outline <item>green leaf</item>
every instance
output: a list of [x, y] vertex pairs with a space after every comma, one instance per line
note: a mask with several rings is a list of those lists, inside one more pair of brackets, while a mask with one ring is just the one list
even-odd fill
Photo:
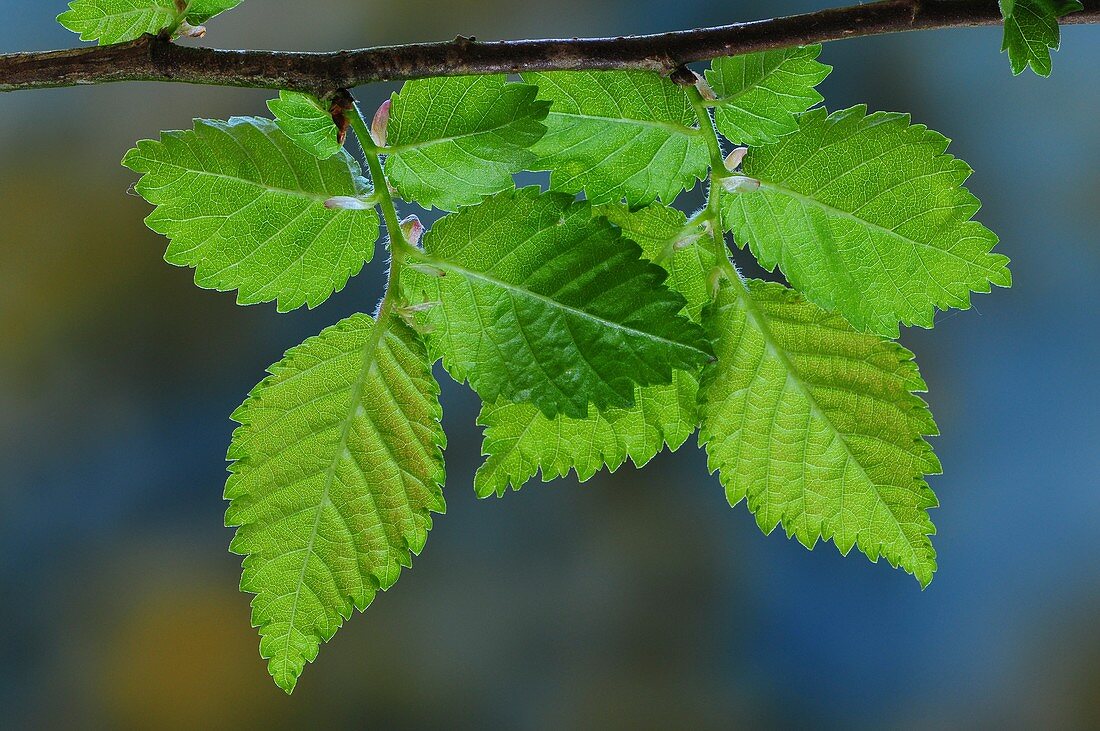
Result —
[[684, 297], [665, 288], [666, 271], [642, 258], [640, 248], [602, 218], [593, 218], [590, 204], [559, 193], [541, 194], [535, 187], [500, 194], [438, 221], [425, 237], [424, 262], [443, 277], [410, 271], [410, 283], [421, 290], [425, 301], [439, 303], [422, 314], [422, 322], [432, 333], [431, 344], [454, 379], [467, 380], [487, 404], [501, 399], [532, 402], [547, 415], [587, 416], [589, 403], [600, 409], [633, 405], [634, 385], [670, 384], [673, 369], [693, 370], [709, 358], [710, 348], [702, 329], [677, 314], [685, 305]]
[[445, 512], [442, 413], [427, 354], [417, 335], [399, 320], [385, 317], [377, 324], [366, 315], [354, 315], [290, 350], [232, 416], [241, 426], [235, 430], [228, 456], [233, 462], [224, 495], [231, 503], [226, 515], [227, 526], [238, 526], [230, 551], [245, 556], [241, 590], [254, 593], [252, 621], [261, 634], [260, 650], [276, 683], [290, 693], [306, 663], [315, 660], [321, 641], [328, 641], [355, 609], [365, 610], [379, 590], [389, 589], [424, 546], [432, 521], [430, 512]]
[[[158, 208], [145, 220], [149, 228], [171, 239], [165, 258], [171, 264], [196, 268], [196, 285], [220, 291], [238, 289], [238, 303], [251, 304], [276, 300], [280, 311], [288, 311], [306, 304], [314, 308], [338, 290], [372, 258], [380, 221], [368, 197], [371, 191], [356, 162], [344, 151], [322, 162], [289, 140], [272, 121], [260, 118], [234, 118], [228, 121], [196, 120], [193, 131], [165, 132], [160, 140], [143, 140], [127, 154], [122, 164], [143, 175], [135, 190]], [[362, 210], [329, 209], [325, 202], [338, 195], [357, 200]]]
[[[549, 418], [532, 404], [502, 402], [483, 406], [478, 422], [486, 428], [483, 452], [488, 458], [475, 475], [475, 489], [480, 497], [504, 494], [510, 485], [517, 490], [541, 470], [544, 482], [566, 475], [572, 468], [583, 483], [606, 465], [613, 472], [629, 458], [638, 468], [644, 465], [667, 445], [671, 452], [679, 448], [696, 429], [698, 379], [686, 371], [674, 371], [672, 384], [636, 387], [634, 406], [603, 411], [590, 408], [586, 418], [572, 418], [561, 414]], [[687, 298], [686, 312], [696, 318], [709, 297], [707, 279], [716, 262], [705, 247], [693, 244], [670, 252], [667, 245], [683, 239], [687, 223], [684, 213], [657, 203], [634, 213], [621, 206], [603, 206], [597, 211], [621, 227], [624, 235], [639, 242], [647, 259], [660, 260], [669, 273], [669, 284]]]
[[240, 4], [241, 0], [192, 0], [188, 3], [181, 0], [73, 0], [69, 5], [69, 9], [58, 16], [57, 21], [67, 29], [80, 34], [81, 41], [97, 40], [101, 44], [111, 44], [134, 40], [147, 33], [157, 33], [166, 29], [173, 29], [185, 20], [194, 25], [204, 23], [211, 18]]
[[275, 121], [280, 130], [296, 144], [320, 159], [327, 159], [338, 153], [342, 148], [339, 138], [339, 131], [333, 120], [328, 105], [310, 95], [296, 92], [282, 91], [278, 99], [268, 100], [268, 107], [275, 116]]
[[771, 271], [778, 265], [790, 283], [818, 305], [841, 312], [858, 328], [896, 337], [899, 322], [927, 327], [934, 325], [934, 308], [969, 308], [971, 292], [989, 292], [991, 284], [1008, 287], [1012, 282], [1005, 256], [990, 253], [998, 237], [972, 218], [981, 205], [962, 185], [972, 171], [966, 163], [945, 153], [949, 140], [922, 125], [911, 125], [908, 115], [878, 112], [867, 116], [863, 105], [828, 115], [824, 109], [813, 109], [800, 117], [798, 132], [770, 145], [751, 149], [743, 164], [745, 174], [762, 182], [758, 191], [723, 194], [723, 220], [741, 246], [747, 242], [763, 267]]
[[705, 77], [718, 98], [710, 104], [716, 108], [715, 117], [718, 130], [726, 137], [737, 144], [758, 145], [773, 142], [781, 136], [793, 132], [798, 128], [797, 115], [822, 102], [823, 98], [814, 88], [829, 75], [832, 67], [816, 62], [822, 46], [816, 45], [776, 50], [715, 59]]
[[602, 412], [592, 409], [587, 417], [578, 419], [565, 416], [548, 417], [532, 404], [501, 401], [494, 405], [484, 405], [477, 423], [486, 427], [483, 453], [488, 457], [477, 471], [474, 484], [478, 497], [503, 496], [510, 485], [517, 491], [540, 471], [544, 482], [563, 477], [573, 469], [582, 483], [606, 466], [613, 473], [628, 459], [641, 468], [666, 446], [674, 452], [695, 432], [698, 420], [696, 400], [698, 385], [697, 377], [684, 371], [674, 371], [672, 384], [636, 388], [634, 405], [627, 408], [612, 408]]
[[1051, 50], [1058, 50], [1060, 43], [1060, 32], [1058, 19], [1070, 13], [1084, 9], [1078, 0], [1000, 0], [1000, 6], [1004, 20], [1004, 32], [1001, 50], [1008, 52], [1013, 74], [1018, 75], [1029, 65], [1038, 76], [1048, 77], [1052, 69]]
[[414, 201], [426, 208], [434, 207], [451, 210], [513, 187], [512, 176], [534, 162], [535, 158], [529, 148], [546, 133], [543, 122], [549, 109], [549, 103], [536, 101], [536, 88], [525, 84], [507, 83], [504, 75], [433, 78], [407, 82], [393, 98], [388, 130], [387, 177], [405, 199]]
[[780, 524], [809, 549], [820, 539], [832, 540], [844, 555], [855, 545], [874, 562], [880, 556], [911, 573], [926, 587], [936, 569], [935, 552], [928, 537], [936, 532], [926, 511], [938, 504], [923, 475], [940, 473], [940, 463], [923, 437], [939, 433], [925, 404], [915, 393], [927, 390], [909, 351], [889, 340], [855, 331], [842, 317], [824, 311], [782, 285], [750, 280], [743, 285], [726, 281], [705, 317], [719, 359], [704, 369], [700, 395], [702, 422], [700, 438], [708, 453], [710, 470], [718, 470], [731, 506], [745, 499], [766, 535]]
[[705, 175], [709, 159], [705, 140], [696, 124], [696, 117], [688, 95], [680, 86], [656, 73], [639, 71], [566, 72], [524, 73], [522, 79], [539, 87], [539, 98], [553, 102], [547, 121], [548, 133], [533, 149], [538, 156], [537, 169], [551, 171], [551, 189], [572, 193], [583, 192], [593, 204], [625, 202], [635, 207], [658, 200], [670, 202]]
[[669, 272], [668, 286], [686, 299], [687, 303], [682, 313], [698, 322], [701, 310], [710, 300], [709, 274], [716, 264], [713, 254], [703, 245], [704, 229], [699, 225], [689, 225], [685, 214], [681, 210], [655, 203], [632, 212], [627, 206], [610, 204], [596, 207], [596, 212], [621, 229], [623, 236], [639, 244], [643, 257], [659, 264]]

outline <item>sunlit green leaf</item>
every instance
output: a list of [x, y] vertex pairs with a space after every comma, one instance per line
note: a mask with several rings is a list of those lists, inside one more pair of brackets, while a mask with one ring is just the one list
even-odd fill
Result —
[[379, 590], [389, 589], [424, 546], [432, 522], [430, 512], [445, 512], [443, 446], [438, 388], [420, 338], [398, 319], [385, 318], [379, 323], [364, 315], [354, 315], [290, 350], [232, 416], [238, 423], [228, 455], [233, 462], [224, 497], [231, 501], [225, 524], [238, 527], [230, 550], [245, 556], [241, 590], [254, 593], [252, 620], [261, 635], [260, 650], [276, 683], [291, 693], [306, 663], [315, 659], [321, 642], [328, 641], [355, 609], [365, 610]]
[[731, 506], [745, 499], [765, 534], [782, 524], [787, 533], [811, 549], [819, 539], [832, 540], [844, 555], [855, 545], [874, 561], [881, 555], [928, 585], [936, 568], [936, 555], [928, 537], [936, 532], [926, 511], [938, 504], [923, 475], [940, 473], [940, 463], [923, 437], [939, 433], [925, 404], [915, 393], [926, 389], [909, 352], [894, 342], [855, 330], [840, 316], [828, 313], [781, 285], [749, 280], [725, 283], [704, 318], [719, 359], [705, 368], [700, 393], [702, 425], [700, 439], [708, 451], [710, 469], [717, 470]]
[[[372, 256], [379, 229], [379, 218], [368, 198], [371, 191], [356, 162], [344, 151], [322, 161], [295, 144], [269, 120], [258, 118], [235, 118], [228, 121], [196, 120], [193, 131], [164, 132], [160, 140], [143, 140], [127, 154], [122, 164], [143, 175], [135, 190], [158, 208], [145, 220], [151, 229], [171, 239], [165, 258], [171, 264], [196, 268], [195, 282], [201, 287], [223, 291], [236, 289], [241, 305], [276, 300], [280, 311], [318, 305], [343, 286]], [[334, 198], [343, 198], [340, 208], [325, 204]]]
[[746, 175], [761, 182], [759, 190], [724, 195], [724, 220], [740, 245], [748, 244], [766, 270], [778, 266], [791, 284], [815, 303], [843, 314], [858, 328], [896, 337], [899, 323], [932, 327], [935, 309], [969, 308], [971, 292], [989, 292], [991, 285], [1010, 286], [1011, 278], [1004, 255], [991, 253], [998, 237], [973, 219], [981, 204], [962, 185], [972, 171], [966, 163], [945, 153], [949, 140], [924, 126], [911, 124], [908, 115], [878, 112], [868, 115], [861, 105], [829, 115], [820, 107], [800, 116], [799, 130], [770, 145], [752, 148], [742, 166]]

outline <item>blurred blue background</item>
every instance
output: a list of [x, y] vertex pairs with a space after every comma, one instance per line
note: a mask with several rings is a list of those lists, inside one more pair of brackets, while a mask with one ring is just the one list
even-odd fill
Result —
[[[927, 592], [903, 572], [821, 545], [812, 554], [781, 535], [762, 536], [743, 505], [731, 510], [693, 442], [637, 472], [629, 466], [579, 487], [572, 478], [479, 502], [470, 487], [481, 449], [475, 401], [466, 389], [445, 380], [449, 507], [413, 570], [326, 645], [291, 699], [275, 688], [258, 656], [246, 597], [236, 592], [240, 558], [228, 554], [221, 495], [230, 411], [284, 350], [352, 311], [372, 311], [382, 284], [381, 257], [320, 309], [277, 316], [272, 306], [236, 307], [231, 295], [198, 290], [190, 273], [162, 263], [164, 242], [141, 225], [148, 206], [126, 192], [134, 177], [117, 164], [133, 141], [207, 117], [265, 113], [266, 91], [133, 84], [0, 95], [0, 663], [0, 709], [5, 727], [216, 728], [313, 726], [395, 728], [728, 728], [734, 725], [840, 727], [1100, 727], [1100, 448], [1099, 338], [1100, 220], [1100, 27], [1069, 27], [1051, 80], [1011, 76], [995, 28], [932, 32], [831, 43], [821, 57], [836, 68], [822, 88], [832, 109], [866, 101], [872, 109], [901, 110], [953, 138], [952, 151], [977, 169], [969, 185], [985, 204], [979, 218], [1002, 236], [1000, 250], [1014, 260], [1015, 288], [977, 297], [974, 310], [942, 315], [934, 331], [906, 331], [902, 341], [917, 352], [943, 436], [935, 440], [946, 474], [934, 478], [940, 571]], [[496, 0], [276, 3], [251, 0], [211, 24], [211, 46], [323, 50], [471, 35], [486, 39], [655, 32], [814, 9], [811, 0], [566, 0], [532, 3]], [[2, 52], [71, 46], [76, 39], [53, 22], [60, 1], [7, 0], [0, 37]], [[373, 109], [394, 87], [360, 89], [365, 108]]]

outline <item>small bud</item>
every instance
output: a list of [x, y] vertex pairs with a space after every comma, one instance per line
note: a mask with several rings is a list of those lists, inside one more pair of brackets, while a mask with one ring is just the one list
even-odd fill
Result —
[[682, 237], [675, 241], [673, 245], [674, 250], [682, 250], [690, 247], [700, 240], [704, 235], [702, 231], [699, 231]]
[[380, 147], [385, 147], [387, 140], [387, 133], [392, 103], [391, 99], [387, 99], [378, 108], [373, 118], [371, 126], [371, 136], [375, 144]]
[[355, 109], [355, 104], [354, 100], [346, 90], [342, 90], [334, 95], [331, 101], [329, 112], [338, 131], [337, 140], [339, 145], [343, 146], [346, 143], [347, 133], [351, 123], [347, 113]]
[[727, 192], [734, 193], [742, 193], [755, 191], [759, 189], [761, 185], [760, 181], [753, 178], [738, 175], [724, 178], [721, 179], [721, 185]]
[[194, 39], [202, 38], [206, 35], [207, 31], [206, 27], [201, 25], [197, 26], [193, 26], [185, 20], [181, 22], [176, 32], [177, 37], [191, 38]]
[[408, 265], [411, 269], [430, 276], [440, 277], [441, 278], [446, 276], [446, 272], [429, 264], [421, 262], [416, 262]]
[[696, 73], [695, 87], [699, 92], [703, 99], [711, 101], [716, 100], [716, 95], [713, 89], [703, 76]]
[[425, 229], [419, 218], [415, 215], [410, 215], [401, 221], [401, 230], [406, 241], [414, 247], [418, 246]]
[[736, 147], [725, 157], [725, 167], [730, 171], [735, 171], [739, 168], [748, 152], [748, 147]]
[[324, 204], [326, 208], [334, 210], [366, 210], [373, 207], [370, 203], [359, 198], [348, 196], [335, 196], [325, 201]]

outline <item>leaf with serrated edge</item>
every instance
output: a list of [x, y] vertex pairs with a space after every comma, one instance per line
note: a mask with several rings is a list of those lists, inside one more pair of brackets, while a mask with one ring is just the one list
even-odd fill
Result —
[[798, 131], [773, 144], [751, 149], [743, 164], [745, 174], [762, 182], [758, 191], [723, 194], [723, 220], [740, 245], [748, 244], [765, 270], [780, 268], [792, 286], [823, 307], [841, 312], [859, 329], [897, 337], [899, 322], [931, 328], [934, 323], [934, 309], [969, 308], [971, 292], [989, 292], [991, 285], [1010, 286], [1007, 256], [991, 253], [998, 237], [973, 219], [981, 204], [962, 185], [972, 171], [966, 163], [945, 153], [949, 140], [924, 126], [910, 124], [909, 115], [878, 112], [868, 115], [863, 105], [831, 114], [820, 108], [802, 114]]
[[1048, 77], [1052, 69], [1051, 50], [1057, 50], [1060, 45], [1060, 31], [1058, 19], [1070, 13], [1084, 9], [1078, 0], [999, 0], [1004, 22], [1003, 41], [1001, 51], [1008, 53], [1013, 74], [1018, 75], [1029, 66], [1039, 76]]
[[451, 210], [513, 187], [512, 175], [529, 166], [536, 159], [529, 148], [546, 133], [543, 122], [549, 109], [549, 103], [536, 101], [536, 88], [525, 84], [507, 83], [505, 75], [485, 75], [434, 78], [407, 82], [393, 98], [387, 134], [388, 143], [386, 166], [387, 178], [406, 200], [414, 201], [424, 207]]
[[320, 159], [327, 159], [340, 152], [339, 132], [327, 105], [310, 95], [296, 92], [281, 91], [278, 99], [268, 100], [268, 107], [275, 116], [276, 124], [293, 142]]
[[373, 206], [362, 210], [328, 209], [324, 202], [338, 195], [365, 199], [372, 191], [353, 158], [343, 150], [323, 162], [290, 141], [270, 119], [236, 117], [228, 121], [196, 120], [193, 131], [164, 132], [160, 140], [143, 140], [127, 154], [122, 164], [143, 175], [135, 190], [157, 208], [145, 221], [151, 229], [171, 239], [165, 258], [171, 264], [196, 268], [196, 285], [217, 291], [238, 290], [238, 303], [251, 304], [276, 300], [280, 312], [306, 305], [314, 308], [338, 290], [372, 258], [380, 220]]
[[442, 355], [445, 367], [458, 382], [468, 380], [484, 401], [530, 401], [548, 415], [586, 416], [590, 402], [600, 409], [632, 405], [635, 385], [670, 384], [673, 369], [693, 370], [709, 358], [710, 347], [701, 328], [677, 314], [686, 305], [683, 297], [665, 287], [666, 271], [642, 258], [638, 245], [625, 239], [604, 218], [593, 218], [589, 203], [574, 201], [571, 196], [527, 188], [500, 194], [438, 221], [425, 237], [426, 263], [445, 276], [435, 277], [410, 270], [408, 282], [427, 302], [439, 302], [421, 315], [434, 351]]
[[928, 537], [936, 532], [926, 511], [938, 504], [923, 475], [940, 473], [939, 462], [923, 437], [939, 433], [925, 403], [915, 393], [927, 390], [909, 351], [892, 341], [854, 330], [841, 316], [824, 311], [782, 285], [750, 280], [744, 284], [726, 281], [704, 317], [719, 359], [704, 368], [700, 394], [702, 424], [700, 440], [708, 452], [710, 470], [717, 470], [731, 506], [745, 498], [761, 529], [768, 534], [779, 524], [809, 549], [820, 539], [832, 540], [845, 556], [855, 544], [874, 562], [880, 556], [911, 573], [926, 587], [936, 569], [935, 552]]
[[708, 103], [715, 108], [715, 119], [718, 130], [736, 144], [757, 145], [771, 142], [798, 129], [797, 116], [824, 100], [815, 87], [825, 79], [832, 68], [816, 61], [821, 49], [819, 45], [781, 49], [716, 59], [704, 74], [718, 99]]
[[384, 317], [380, 324], [365, 315], [354, 315], [290, 350], [232, 416], [238, 423], [228, 455], [233, 462], [224, 495], [230, 501], [225, 524], [238, 527], [230, 550], [245, 556], [241, 590], [254, 593], [252, 621], [261, 634], [260, 650], [276, 683], [290, 693], [306, 663], [315, 660], [321, 642], [329, 640], [354, 609], [365, 610], [379, 590], [389, 589], [424, 546], [432, 521], [430, 513], [446, 511], [443, 497], [445, 437], [440, 424], [439, 392], [420, 338], [398, 319]]
[[674, 452], [695, 432], [697, 424], [697, 377], [684, 371], [674, 371], [672, 384], [636, 388], [634, 405], [627, 408], [612, 408], [602, 412], [593, 409], [586, 418], [548, 417], [531, 404], [502, 401], [492, 406], [484, 404], [477, 423], [486, 427], [483, 451], [487, 458], [476, 473], [474, 485], [478, 497], [503, 496], [510, 486], [517, 491], [540, 471], [544, 482], [563, 477], [573, 470], [582, 483], [606, 466], [613, 473], [628, 459], [641, 468], [666, 446]]
[[704, 238], [702, 226], [689, 227], [686, 215], [680, 210], [657, 203], [632, 211], [627, 206], [607, 204], [595, 207], [595, 211], [620, 229], [624, 237], [639, 244], [645, 258], [662, 265], [669, 273], [668, 286], [686, 299], [687, 303], [682, 313], [697, 322], [702, 307], [710, 301], [711, 294], [708, 282], [709, 273], [715, 266], [714, 255], [708, 250], [709, 238]]
[[[483, 453], [488, 457], [475, 476], [475, 488], [479, 496], [503, 495], [510, 485], [517, 490], [540, 471], [544, 482], [567, 474], [572, 469], [583, 482], [605, 466], [613, 472], [628, 459], [641, 468], [665, 446], [675, 452], [697, 428], [697, 378], [689, 372], [674, 371], [672, 384], [636, 387], [634, 406], [601, 412], [592, 408], [583, 420], [566, 416], [547, 417], [532, 404], [501, 402], [483, 407], [477, 423], [486, 427]], [[602, 206], [596, 210], [620, 227], [625, 235], [640, 244], [647, 259], [658, 261], [669, 271], [669, 285], [687, 298], [685, 312], [695, 319], [709, 297], [707, 281], [715, 259], [706, 247], [695, 245], [668, 250], [685, 233], [686, 217], [682, 212], [657, 203], [635, 212], [621, 206]]]
[[213, 17], [240, 4], [241, 0], [191, 0], [182, 13], [177, 0], [73, 0], [69, 5], [69, 9], [58, 16], [57, 21], [67, 29], [80, 34], [81, 40], [89, 41], [96, 40], [101, 44], [111, 44], [134, 40], [147, 33], [153, 34], [175, 26], [184, 19], [194, 25], [204, 23]]
[[553, 102], [547, 121], [548, 134], [533, 147], [539, 158], [535, 169], [551, 171], [551, 189], [571, 193], [583, 192], [593, 204], [626, 202], [635, 207], [659, 200], [669, 203], [705, 175], [709, 160], [705, 139], [698, 128], [695, 113], [685, 89], [657, 73], [640, 71], [536, 72], [522, 74], [524, 81], [539, 86], [539, 98]]

